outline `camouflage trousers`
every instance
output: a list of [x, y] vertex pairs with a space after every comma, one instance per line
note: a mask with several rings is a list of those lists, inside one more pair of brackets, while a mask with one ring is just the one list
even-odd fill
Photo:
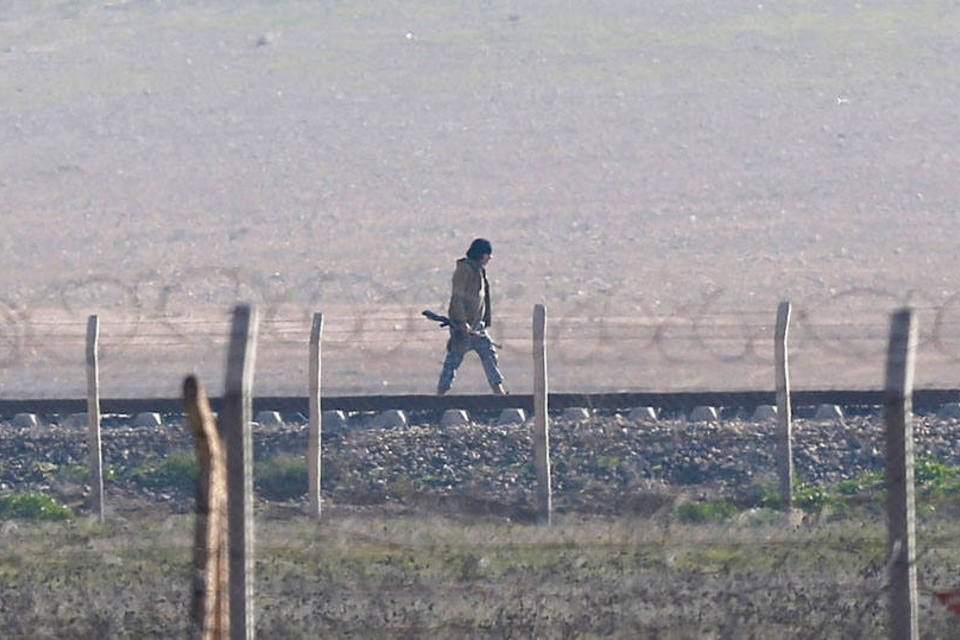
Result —
[[475, 351], [479, 356], [490, 387], [495, 387], [503, 382], [503, 377], [498, 367], [498, 358], [495, 346], [485, 331], [477, 333], [464, 336], [451, 336], [447, 344], [447, 350], [438, 384], [438, 393], [442, 394], [447, 392], [451, 387], [458, 368], [469, 351]]

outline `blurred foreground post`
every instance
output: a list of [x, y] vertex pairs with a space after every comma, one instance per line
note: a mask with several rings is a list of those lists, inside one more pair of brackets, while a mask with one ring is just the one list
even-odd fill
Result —
[[323, 324], [323, 313], [315, 313], [313, 317], [309, 350], [309, 386], [308, 390], [309, 410], [309, 425], [307, 465], [308, 473], [308, 510], [311, 517], [319, 519], [321, 515], [321, 473], [322, 469], [321, 450], [322, 435], [321, 406], [321, 343]]
[[915, 562], [915, 524], [914, 457], [912, 419], [912, 397], [917, 331], [912, 310], [907, 308], [899, 310], [892, 315], [884, 395], [884, 417], [886, 432], [886, 479], [887, 495], [889, 578], [889, 637], [893, 640], [913, 640], [918, 638], [918, 617], [917, 580]]
[[229, 344], [221, 426], [226, 453], [228, 496], [227, 504], [229, 539], [229, 609], [230, 637], [235, 640], [251, 640], [254, 636], [254, 553], [251, 406], [251, 392], [254, 370], [254, 361], [257, 338], [257, 311], [246, 305], [238, 305], [234, 310]]
[[791, 306], [790, 301], [784, 301], [779, 304], [775, 334], [775, 373], [777, 416], [776, 449], [779, 489], [782, 500], [782, 508], [788, 512], [793, 506], [793, 468], [792, 445], [792, 424], [788, 348], [788, 337]]
[[546, 310], [544, 305], [538, 304], [534, 306], [533, 322], [534, 395], [533, 400], [534, 410], [533, 439], [535, 468], [537, 476], [536, 505], [537, 519], [540, 524], [551, 524], [552, 496], [550, 470], [547, 367], [545, 344], [545, 332]]
[[104, 522], [104, 511], [101, 426], [99, 376], [98, 346], [99, 336], [99, 320], [97, 315], [92, 315], [88, 317], [86, 344], [87, 403], [88, 425], [88, 450], [91, 492], [90, 505], [100, 523]]
[[228, 532], [226, 515], [227, 501], [227, 480], [225, 452], [204, 388], [193, 375], [185, 379], [183, 386], [184, 405], [194, 438], [198, 465], [198, 480], [195, 509], [196, 515], [193, 560], [193, 588], [191, 617], [203, 640], [226, 640], [229, 636]]

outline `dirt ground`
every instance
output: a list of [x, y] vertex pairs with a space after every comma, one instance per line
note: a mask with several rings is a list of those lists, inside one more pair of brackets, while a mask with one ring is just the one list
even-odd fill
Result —
[[[185, 370], [199, 371], [215, 393], [222, 371], [227, 312], [238, 300], [256, 302], [263, 315], [257, 384], [261, 393], [302, 393], [311, 313], [326, 313], [325, 388], [331, 393], [431, 392], [442, 355], [444, 334], [417, 316], [422, 308], [444, 308], [453, 262], [477, 235], [494, 244], [495, 337], [504, 344], [503, 366], [514, 392], [529, 391], [529, 318], [534, 303], [546, 302], [551, 326], [551, 384], [555, 390], [769, 387], [770, 334], [778, 301], [794, 302], [794, 383], [799, 387], [879, 386], [888, 311], [909, 302], [920, 314], [919, 386], [954, 386], [960, 354], [954, 240], [959, 230], [956, 152], [960, 10], [954, 3], [742, 2], [440, 2], [232, 2], [50, 0], [0, 3], [0, 308], [0, 395], [25, 397], [83, 395], [83, 332], [87, 314], [99, 313], [104, 324], [104, 395], [173, 395]], [[467, 362], [458, 391], [484, 391], [477, 363]]]

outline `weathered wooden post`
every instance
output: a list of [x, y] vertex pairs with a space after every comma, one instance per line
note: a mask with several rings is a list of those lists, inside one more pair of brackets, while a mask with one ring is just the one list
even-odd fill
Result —
[[202, 640], [226, 640], [229, 636], [229, 578], [227, 510], [227, 478], [225, 450], [203, 386], [193, 375], [185, 379], [183, 387], [184, 405], [194, 435], [198, 465], [198, 482], [195, 507], [196, 515], [194, 548], [192, 618]]
[[100, 404], [98, 347], [99, 337], [99, 320], [97, 315], [91, 315], [88, 319], [87, 327], [86, 348], [87, 398], [88, 432], [88, 447], [91, 493], [90, 504], [99, 521], [104, 523], [104, 493], [102, 459], [101, 421]]
[[552, 512], [552, 499], [549, 446], [548, 392], [545, 338], [546, 309], [544, 305], [538, 304], [534, 306], [533, 321], [534, 390], [533, 397], [534, 412], [533, 435], [534, 459], [537, 478], [536, 503], [537, 519], [540, 524], [550, 524]]
[[912, 397], [917, 330], [912, 310], [907, 307], [892, 314], [890, 337], [887, 359], [884, 398], [884, 416], [886, 432], [886, 469], [889, 575], [889, 637], [893, 640], [914, 640], [918, 638], [918, 609], [915, 547], [914, 451], [912, 421]]
[[792, 444], [792, 415], [790, 393], [788, 346], [788, 336], [791, 307], [790, 301], [782, 301], [778, 307], [775, 335], [775, 372], [777, 419], [776, 448], [779, 487], [783, 509], [788, 512], [793, 506], [793, 467]]
[[230, 637], [234, 640], [251, 640], [254, 636], [254, 544], [251, 419], [252, 407], [251, 393], [257, 337], [257, 314], [255, 309], [246, 305], [238, 305], [234, 311], [228, 352], [225, 390], [220, 428], [226, 450], [228, 497], [227, 506], [229, 535], [229, 577]]
[[321, 448], [322, 437], [321, 402], [321, 343], [323, 324], [323, 313], [315, 313], [313, 317], [309, 350], [309, 387], [308, 391], [309, 405], [309, 421], [308, 454], [307, 460], [309, 489], [308, 494], [309, 501], [308, 506], [310, 516], [318, 520], [321, 515], [321, 473], [322, 469]]

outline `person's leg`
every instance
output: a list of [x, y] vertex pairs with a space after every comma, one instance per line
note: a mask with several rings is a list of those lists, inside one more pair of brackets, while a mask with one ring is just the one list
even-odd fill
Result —
[[489, 337], [485, 334], [474, 339], [473, 347], [479, 355], [489, 384], [494, 393], [504, 395], [506, 392], [503, 386], [503, 377], [498, 367], [498, 358], [496, 349]]
[[438, 383], [437, 392], [438, 395], [443, 395], [449, 391], [452, 385], [457, 369], [462, 362], [466, 352], [464, 342], [451, 338], [447, 345], [447, 351]]

